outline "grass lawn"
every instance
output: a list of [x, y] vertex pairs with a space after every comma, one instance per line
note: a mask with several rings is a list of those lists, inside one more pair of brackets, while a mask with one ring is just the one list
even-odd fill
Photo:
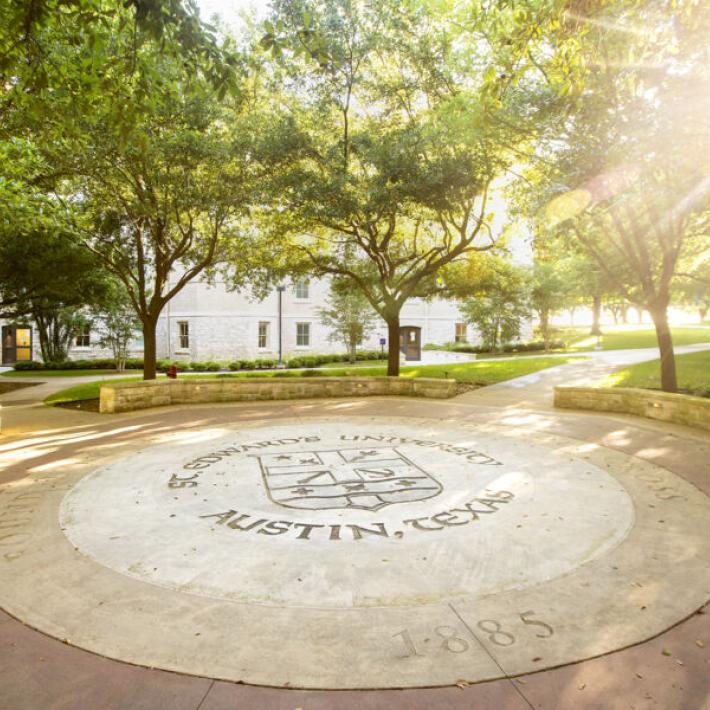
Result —
[[[657, 347], [656, 331], [651, 327], [625, 326], [603, 326], [601, 340], [602, 350], [609, 350]], [[554, 336], [567, 343], [567, 350], [571, 352], [587, 350], [593, 350], [597, 342], [596, 336], [589, 335], [589, 329], [562, 328]], [[675, 345], [684, 345], [710, 342], [710, 327], [688, 327], [678, 326], [672, 328], [672, 336]]]
[[2, 373], [2, 377], [17, 378], [39, 378], [70, 377], [94, 375], [109, 376], [124, 376], [127, 374], [140, 374], [142, 370], [127, 370], [122, 373], [118, 373], [115, 369], [101, 370], [103, 369], [76, 369], [74, 370], [12, 370]]
[[[401, 377], [453, 378], [459, 382], [484, 386], [493, 384], [579, 359], [579, 357], [539, 357], [518, 360], [485, 362], [476, 362], [440, 365], [410, 366], [401, 368]], [[61, 390], [45, 398], [45, 404], [55, 404], [75, 401], [97, 399], [104, 381], [92, 381]], [[303, 373], [312, 371], [271, 371], [257, 372], [252, 371], [232, 374], [214, 374], [208, 373], [182, 376], [181, 379], [200, 379], [262, 377], [301, 377]], [[386, 367], [355, 367], [323, 370], [317, 370], [318, 376], [386, 376]], [[119, 378], [114, 381], [139, 381], [139, 377]]]
[[[676, 356], [676, 361], [678, 384], [680, 390], [702, 396], [710, 396], [710, 350], [694, 353], [689, 353]], [[640, 363], [618, 371], [609, 376], [603, 383], [606, 386], [647, 388], [652, 389], [660, 389], [660, 360], [653, 360]]]

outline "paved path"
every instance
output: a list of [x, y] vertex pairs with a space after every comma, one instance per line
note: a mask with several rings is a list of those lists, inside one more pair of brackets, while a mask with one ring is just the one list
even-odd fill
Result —
[[[548, 409], [553, 407], [553, 388], [558, 385], [583, 386], [592, 385], [619, 369], [638, 363], [659, 358], [657, 348], [644, 348], [612, 351], [591, 351], [575, 353], [588, 359], [540, 371], [473, 391], [460, 396], [457, 401], [476, 404], [506, 407], [530, 407]], [[710, 343], [704, 343], [677, 347], [674, 351], [679, 354], [710, 350]]]
[[[412, 690], [364, 691], [309, 691], [254, 687], [133, 666], [98, 656], [39, 633], [0, 611], [0, 710], [163, 710], [227, 710], [334, 710], [438, 710], [479, 708], [497, 710], [614, 710], [619, 709], [710, 710], [710, 607], [706, 607], [653, 640], [602, 657], [548, 671], [468, 686]], [[654, 350], [592, 352], [592, 360], [564, 365], [469, 393], [446, 402], [394, 399], [244, 404], [165, 409], [103, 417], [93, 413], [45, 407], [39, 403], [48, 394], [87, 378], [56, 378], [41, 385], [1, 396], [4, 435], [0, 440], [0, 482], [21, 481], [30, 474], [48, 473], [70, 461], [96, 466], [138, 446], [152, 444], [181, 431], [188, 433], [231, 422], [290, 418], [298, 422], [316, 413], [336, 419], [344, 411], [350, 416], [388, 415], [394, 419], [414, 416], [494, 422], [512, 427], [523, 426], [574, 438], [650, 461], [674, 471], [710, 495], [710, 436], [698, 431], [629, 417], [577, 414], [552, 410], [550, 388], [556, 384], [585, 384], [622, 366], [656, 357]], [[684, 352], [710, 348], [708, 344], [677, 349]]]

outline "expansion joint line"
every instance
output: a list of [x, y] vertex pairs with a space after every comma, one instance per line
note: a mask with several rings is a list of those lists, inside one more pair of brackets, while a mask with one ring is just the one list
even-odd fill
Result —
[[215, 684], [216, 680], [212, 680], [207, 689], [201, 700], [196, 708], [196, 710], [200, 710], [212, 689]]
[[447, 603], [451, 610], [475, 641], [498, 668], [505, 678], [511, 685], [514, 689], [531, 709], [535, 710], [534, 706], [523, 693], [520, 688], [501, 665], [495, 657], [480, 639], [451, 602]]

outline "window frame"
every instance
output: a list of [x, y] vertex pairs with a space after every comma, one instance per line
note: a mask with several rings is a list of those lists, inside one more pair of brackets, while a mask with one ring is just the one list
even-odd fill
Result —
[[294, 284], [294, 295], [297, 300], [305, 301], [310, 299], [310, 284], [306, 279], [301, 279]]
[[[269, 349], [270, 333], [270, 321], [259, 321], [257, 329], [257, 349]], [[264, 331], [262, 334], [262, 326]]]
[[178, 350], [188, 350], [190, 346], [190, 334], [189, 321], [185, 320], [177, 321], [178, 333], [177, 331], [178, 342]]
[[87, 348], [91, 346], [91, 324], [86, 324], [81, 326], [77, 329], [74, 341], [74, 347], [79, 348]]
[[[311, 347], [311, 322], [296, 322], [296, 347]], [[305, 327], [305, 333], [301, 332], [301, 326]], [[304, 336], [305, 335], [306, 342], [301, 342]]]

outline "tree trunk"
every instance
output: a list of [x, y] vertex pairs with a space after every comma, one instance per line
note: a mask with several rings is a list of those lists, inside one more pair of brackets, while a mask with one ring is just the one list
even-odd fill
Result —
[[602, 333], [600, 325], [602, 302], [600, 296], [595, 295], [593, 299], [593, 321], [592, 326], [590, 332], [591, 335], [601, 335]]
[[147, 319], [142, 321], [143, 329], [144, 350], [143, 355], [143, 380], [152, 380], [156, 379], [156, 335], [157, 319]]
[[68, 335], [63, 333], [61, 327], [59, 318], [55, 313], [48, 316], [37, 314], [34, 317], [39, 337], [41, 354], [44, 362], [61, 362], [66, 360], [68, 355]]
[[663, 391], [670, 392], [677, 392], [677, 381], [675, 361], [672, 337], [667, 318], [667, 308], [663, 307], [649, 311], [653, 321], [656, 332], [660, 354], [661, 364], [661, 387]]
[[624, 324], [628, 324], [628, 305], [622, 303], [621, 308], [621, 315], [622, 321]]
[[643, 322], [643, 309], [642, 309], [639, 307], [637, 307], [638, 324], [642, 324]]
[[388, 357], [387, 376], [399, 376], [400, 362], [400, 358], [399, 339], [400, 331], [399, 312], [394, 316], [387, 317], [388, 337]]
[[549, 310], [545, 309], [540, 311], [540, 329], [544, 344], [545, 352], [548, 352], [550, 348], [549, 327]]
[[708, 307], [704, 306], [700, 307], [699, 307], [698, 311], [701, 325], [704, 321], [708, 311]]
[[349, 360], [350, 364], [356, 364], [356, 354], [357, 344], [352, 341], [348, 344], [348, 348]]
[[570, 321], [570, 326], [574, 326], [574, 322], [575, 310], [577, 310], [573, 307], [569, 309]]
[[34, 318], [36, 325], [40, 344], [40, 348], [42, 359], [45, 363], [49, 361], [49, 351], [47, 337], [46, 325], [43, 318], [39, 315], [35, 315]]

